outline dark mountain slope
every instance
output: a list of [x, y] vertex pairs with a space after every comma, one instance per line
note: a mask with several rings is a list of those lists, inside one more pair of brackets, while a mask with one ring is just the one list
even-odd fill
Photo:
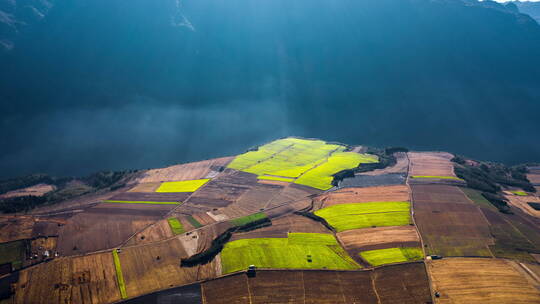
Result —
[[[0, 136], [7, 144], [0, 157], [0, 169], [12, 175], [30, 169], [58, 173], [85, 173], [103, 168], [148, 167], [173, 162], [240, 152], [245, 148], [276, 136], [292, 134], [382, 146], [401, 145], [425, 149], [436, 147], [484, 159], [518, 162], [540, 160], [540, 142], [532, 140], [540, 131], [540, 55], [540, 26], [526, 15], [474, 2], [409, 0], [275, 1], [221, 0], [175, 1], [97, 1], [65, 1], [57, 4], [39, 26], [19, 37], [12, 52], [2, 58], [0, 97], [2, 126]], [[30, 163], [25, 162], [39, 152], [39, 156]], [[191, 153], [198, 150], [208, 154]]]

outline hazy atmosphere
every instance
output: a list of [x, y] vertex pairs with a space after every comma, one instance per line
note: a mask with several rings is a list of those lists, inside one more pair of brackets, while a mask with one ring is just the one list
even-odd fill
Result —
[[368, 0], [364, 1], [247, 1], [170, 0], [154, 1], [51, 1], [0, 1], [3, 51], [0, 56], [0, 176], [6, 177], [38, 172], [60, 175], [80, 175], [104, 169], [146, 168], [240, 153], [248, 148], [280, 137], [292, 135], [383, 147], [396, 145], [423, 150], [443, 150], [477, 158], [512, 163], [540, 161], [540, 122], [540, 26], [532, 17], [517, 10], [494, 2]]

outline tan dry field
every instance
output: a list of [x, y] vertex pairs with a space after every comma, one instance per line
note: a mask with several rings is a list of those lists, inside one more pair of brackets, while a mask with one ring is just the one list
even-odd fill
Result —
[[111, 251], [96, 254], [67, 258], [58, 258], [50, 262], [44, 263], [20, 271], [19, 281], [16, 287], [14, 299], [14, 303], [63, 303], [109, 303], [121, 300]]
[[540, 210], [536, 210], [533, 208], [528, 204], [529, 202], [536, 203], [540, 203], [540, 198], [535, 196], [519, 196], [511, 194], [507, 195], [504, 196], [507, 198], [509, 203], [514, 206], [521, 209], [524, 212], [530, 215], [535, 217], [540, 218]]
[[338, 204], [369, 202], [384, 201], [409, 201], [409, 188], [405, 185], [394, 185], [392, 186], [364, 187], [358, 188], [345, 188], [324, 194], [317, 197], [317, 200], [322, 202], [322, 208]]
[[289, 270], [285, 271], [271, 270], [257, 271], [256, 276], [248, 278], [245, 274], [239, 274], [201, 283], [203, 303], [211, 304], [218, 303], [251, 303], [256, 304], [301, 303], [326, 304], [375, 303], [401, 303], [410, 304], [426, 303], [431, 301], [426, 273], [423, 263], [413, 263], [391, 266], [381, 267], [371, 271], [357, 271]]
[[300, 185], [291, 184], [284, 188], [268, 202], [264, 208], [270, 208], [274, 207], [279, 206], [286, 203], [296, 201], [307, 197], [311, 197], [316, 195], [322, 193], [322, 191]]
[[378, 169], [371, 171], [366, 172], [362, 172], [361, 175], [379, 175], [391, 173], [406, 173], [408, 172], [409, 164], [409, 160], [406, 153], [404, 152], [398, 152], [393, 154], [396, 158], [396, 164], [393, 166], [382, 169]]
[[265, 208], [272, 199], [282, 191], [283, 187], [274, 185], [266, 185], [260, 184], [254, 186], [242, 194], [236, 201], [224, 208], [219, 208], [219, 213], [225, 214], [227, 217], [232, 218], [243, 216], [258, 212]]
[[23, 239], [31, 238], [35, 221], [34, 217], [28, 216], [0, 216], [0, 243], [13, 241]]
[[130, 246], [137, 245], [146, 244], [163, 240], [170, 238], [174, 236], [169, 224], [165, 218], [164, 220], [160, 220], [154, 223], [142, 231], [133, 236], [126, 244], [126, 246]]
[[298, 200], [293, 202], [269, 209], [264, 212], [268, 217], [272, 219], [286, 215], [287, 215], [296, 211], [307, 210], [312, 207], [312, 199], [306, 198], [308, 199], [304, 199]]
[[140, 183], [148, 183], [168, 181], [178, 181], [200, 179], [204, 178], [211, 172], [213, 167], [222, 167], [229, 163], [234, 157], [222, 157], [224, 158], [219, 158], [196, 162], [176, 165], [164, 168], [148, 170], [138, 181]]
[[131, 204], [102, 203], [70, 218], [65, 226], [61, 227], [59, 234], [58, 249], [61, 255], [69, 255], [85, 253], [106, 249], [114, 248], [127, 241], [130, 236], [158, 220], [171, 209], [174, 205]]
[[414, 226], [396, 226], [394, 227], [383, 227], [359, 229], [350, 230], [337, 233], [337, 237], [351, 256], [356, 256], [360, 251], [380, 249], [399, 247], [420, 247], [420, 242], [418, 234]]
[[141, 183], [137, 184], [132, 188], [129, 190], [127, 191], [130, 192], [145, 192], [154, 193], [161, 184], [160, 182], [151, 182], [149, 183]]
[[532, 285], [522, 272], [518, 271], [516, 262], [500, 259], [470, 258], [447, 258], [449, 259], [436, 260], [432, 261], [427, 264], [431, 278], [433, 290], [440, 292], [440, 298], [436, 298], [436, 303], [443, 304], [447, 303], [458, 304], [488, 303], [492, 304], [505, 303], [540, 303], [540, 291]]
[[123, 274], [126, 284], [126, 290], [129, 297], [134, 297], [151, 292], [176, 286], [183, 285], [206, 279], [213, 278], [218, 275], [217, 269], [219, 260], [215, 260], [205, 265], [193, 267], [180, 267], [180, 259], [188, 256], [179, 238], [174, 238], [169, 240], [145, 245], [129, 247], [124, 247], [119, 255]]
[[449, 153], [445, 152], [408, 152], [408, 156], [410, 161], [409, 175], [420, 176], [455, 176], [452, 162], [450, 161], [453, 157], [453, 155]]
[[0, 199], [11, 198], [11, 197], [30, 196], [42, 196], [47, 193], [56, 189], [56, 187], [52, 185], [44, 184], [39, 184], [28, 187], [11, 191], [8, 192], [0, 195]]
[[318, 222], [303, 216], [293, 214], [277, 218], [272, 220], [272, 225], [267, 227], [262, 228], [247, 232], [239, 233], [234, 233], [231, 241], [240, 239], [257, 238], [286, 238], [289, 232], [312, 233], [332, 233], [325, 226]]

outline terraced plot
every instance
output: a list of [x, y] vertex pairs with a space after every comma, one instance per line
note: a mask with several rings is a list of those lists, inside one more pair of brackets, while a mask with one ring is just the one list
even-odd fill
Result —
[[415, 261], [423, 259], [423, 253], [421, 248], [415, 247], [403, 247], [399, 248], [392, 248], [364, 251], [360, 253], [361, 257], [370, 264], [374, 266], [378, 266], [386, 264]]
[[316, 211], [315, 214], [323, 218], [333, 227], [339, 232], [354, 229], [373, 227], [390, 226], [396, 226], [407, 225], [411, 223], [410, 212], [410, 202], [369, 202], [367, 203], [357, 203], [333, 205]]
[[272, 238], [242, 239], [230, 242], [226, 244], [221, 254], [223, 273], [229, 273], [246, 269], [250, 265], [255, 265], [260, 268], [326, 269], [358, 269], [360, 266], [349, 257], [339, 245], [333, 236], [328, 234], [306, 233], [289, 233], [288, 238]]
[[540, 303], [540, 291], [533, 286], [539, 283], [536, 278], [530, 276], [522, 267], [515, 262], [499, 259], [467, 258], [449, 258], [445, 259], [432, 261], [427, 264], [434, 290], [440, 293], [437, 303], [445, 304], [450, 303], [462, 304], [477, 303], [491, 303], [495, 304], [504, 303]]

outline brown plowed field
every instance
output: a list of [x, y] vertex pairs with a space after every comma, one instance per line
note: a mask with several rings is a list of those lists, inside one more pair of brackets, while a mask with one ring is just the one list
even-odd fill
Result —
[[398, 152], [393, 154], [396, 158], [396, 164], [393, 166], [387, 168], [374, 170], [373, 171], [363, 172], [360, 174], [365, 175], [379, 175], [391, 173], [407, 173], [409, 164], [409, 161], [405, 152]]
[[354, 188], [346, 188], [320, 195], [317, 199], [323, 202], [323, 208], [333, 205], [351, 203], [385, 201], [409, 201], [409, 191], [407, 185], [395, 185], [393, 186], [370, 187]]
[[273, 219], [273, 218], [280, 217], [284, 215], [292, 213], [295, 211], [303, 210], [309, 208], [310, 208], [312, 200], [310, 199], [302, 199], [304, 200], [299, 200], [294, 202], [270, 209], [271, 210], [266, 210], [265, 213], [269, 217]]
[[333, 271], [313, 270], [309, 271], [293, 270], [284, 271], [274, 270], [258, 270], [255, 277], [248, 278], [245, 274], [239, 274], [206, 282], [202, 284], [203, 303], [211, 304], [216, 303], [252, 303], [256, 304], [285, 303], [342, 304], [358, 303], [402, 303], [411, 304], [426, 303], [431, 301], [426, 273], [423, 263], [412, 263], [378, 268], [372, 271]]
[[171, 193], [159, 193], [153, 192], [155, 193], [141, 192], [126, 192], [114, 196], [110, 198], [110, 200], [127, 201], [139, 201], [162, 202], [183, 202], [192, 194], [187, 192]]
[[410, 161], [410, 167], [409, 174], [416, 176], [455, 176], [453, 167], [453, 163], [450, 161], [453, 157], [453, 155], [449, 153], [443, 152], [408, 152], [408, 156]]
[[176, 181], [191, 180], [205, 178], [212, 170], [212, 168], [216, 168], [224, 166], [235, 157], [224, 157], [209, 160], [177, 165], [159, 169], [148, 170], [139, 181], [139, 183], [159, 182], [166, 181]]
[[286, 238], [289, 232], [314, 233], [331, 233], [325, 226], [318, 222], [303, 216], [297, 215], [288, 215], [283, 217], [272, 219], [272, 225], [270, 226], [243, 233], [234, 233], [231, 240], [245, 239], [250, 238]]
[[129, 246], [143, 244], [145, 244], [162, 240], [173, 237], [174, 236], [167, 220], [159, 220], [141, 232], [132, 237], [126, 245]]
[[198, 253], [203, 251], [207, 249], [211, 246], [211, 242], [218, 236], [223, 233], [229, 228], [233, 226], [228, 222], [220, 222], [213, 225], [204, 227], [198, 230], [197, 229], [198, 234], [198, 238], [197, 251]]
[[128, 204], [102, 203], [70, 218], [65, 226], [62, 226], [59, 232], [58, 249], [61, 255], [69, 255], [85, 253], [105, 249], [109, 249], [118, 246], [136, 232], [159, 219], [175, 205]]
[[383, 227], [359, 229], [350, 230], [338, 233], [337, 236], [340, 241], [345, 247], [348, 253], [353, 257], [357, 256], [360, 251], [399, 247], [420, 247], [419, 237], [414, 226], [398, 226], [396, 227]]
[[207, 214], [205, 213], [198, 213], [193, 215], [193, 218], [204, 226], [207, 225], [217, 222], [214, 219]]
[[533, 208], [528, 204], [529, 202], [536, 203], [540, 203], [540, 198], [535, 196], [519, 196], [511, 194], [509, 195], [505, 195], [511, 205], [521, 209], [524, 212], [530, 215], [535, 217], [540, 218], [540, 210], [536, 210]]
[[291, 183], [289, 182], [280, 181], [268, 180], [261, 179], [257, 182], [260, 184], [271, 185], [275, 185], [285, 187], [289, 185]]
[[540, 303], [540, 291], [533, 286], [522, 273], [516, 270], [517, 265], [513, 262], [499, 259], [467, 258], [450, 258], [448, 259], [436, 260], [428, 263], [429, 272], [433, 286], [433, 290], [440, 292], [440, 298], [436, 299], [436, 303], [442, 304], [449, 303], [455, 304], [486, 303], [494, 304], [503, 303]]
[[219, 211], [224, 214], [232, 218], [258, 212], [265, 207], [270, 200], [278, 194], [284, 188], [280, 186], [270, 185], [256, 185], [246, 192], [241, 196], [232, 204], [224, 208], [220, 208]]
[[110, 303], [120, 300], [120, 294], [117, 282], [114, 264], [111, 252], [104, 252], [102, 253], [70, 258], [58, 258], [50, 262], [44, 263], [25, 269], [20, 272], [19, 282], [17, 285], [14, 298], [14, 303]]
[[428, 254], [434, 254], [446, 256], [492, 256], [488, 246], [493, 244], [489, 224], [478, 206], [474, 205], [458, 187], [439, 185], [411, 185], [413, 201], [414, 215], [418, 229], [422, 235]]
[[200, 280], [216, 276], [215, 267], [215, 262], [209, 263], [203, 266], [191, 267], [180, 267], [180, 259], [188, 256], [179, 238], [174, 238], [166, 241], [154, 243], [146, 245], [130, 247], [125, 247], [119, 255], [123, 273], [126, 284], [126, 290], [129, 297], [133, 297], [154, 291], [180, 285], [185, 285]]
[[211, 202], [214, 201], [233, 202], [237, 200], [241, 196], [252, 187], [258, 185], [256, 175], [243, 172], [233, 172], [228, 174], [224, 174], [210, 181], [201, 189], [194, 193], [188, 201], [194, 200], [194, 205], [207, 200]]
[[303, 198], [309, 197], [318, 194], [313, 191], [306, 189], [306, 187], [300, 186], [294, 184], [290, 184], [290, 185], [286, 187], [269, 201], [265, 207], [266, 208], [271, 208], [285, 203], [294, 201], [299, 200]]
[[152, 193], [155, 192], [160, 185], [162, 183], [158, 182], [155, 182], [151, 183], [142, 183], [135, 185], [136, 186], [132, 188], [127, 192], [148, 192]]

